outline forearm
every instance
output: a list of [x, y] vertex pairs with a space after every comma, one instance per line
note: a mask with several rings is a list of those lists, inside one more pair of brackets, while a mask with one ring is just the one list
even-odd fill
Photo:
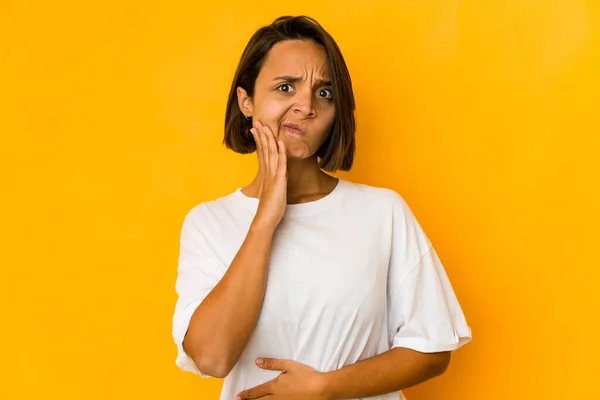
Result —
[[447, 367], [450, 360], [450, 352], [425, 354], [409, 349], [397, 347], [381, 354], [334, 371], [323, 374], [323, 391], [328, 399], [352, 399], [376, 396], [401, 390], [413, 386], [443, 373]]
[[236, 363], [243, 351], [256, 324], [265, 294], [269, 258], [273, 234], [273, 229], [254, 224], [250, 228], [246, 238], [224, 276], [195, 311], [191, 319], [183, 346], [201, 371], [215, 377], [224, 377]]

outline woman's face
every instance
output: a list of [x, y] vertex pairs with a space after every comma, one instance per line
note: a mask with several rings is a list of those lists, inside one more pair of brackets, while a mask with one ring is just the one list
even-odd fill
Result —
[[288, 157], [294, 159], [305, 159], [314, 155], [326, 139], [334, 123], [335, 109], [332, 97], [331, 78], [326, 53], [323, 47], [311, 41], [287, 40], [275, 44], [270, 51], [256, 80], [254, 96], [250, 100], [242, 88], [238, 88], [238, 98], [243, 111], [271, 128], [275, 135], [285, 143]]

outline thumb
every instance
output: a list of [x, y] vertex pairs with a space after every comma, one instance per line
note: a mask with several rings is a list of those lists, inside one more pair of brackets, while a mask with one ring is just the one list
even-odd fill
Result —
[[284, 372], [286, 372], [288, 365], [288, 360], [277, 359], [269, 358], [256, 358], [256, 363], [260, 368], [268, 370], [278, 370]]

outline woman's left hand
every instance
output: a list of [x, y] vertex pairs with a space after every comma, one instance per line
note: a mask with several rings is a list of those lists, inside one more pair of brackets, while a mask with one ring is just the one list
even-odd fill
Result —
[[[257, 360], [257, 364], [261, 369], [282, 371], [282, 373], [274, 379], [255, 387], [243, 391], [239, 393], [236, 399], [240, 400], [256, 399], [260, 398], [266, 400], [333, 400], [324, 393], [324, 373], [319, 372], [312, 368], [303, 364], [290, 360], [264, 358]], [[261, 364], [259, 360], [263, 360]]]

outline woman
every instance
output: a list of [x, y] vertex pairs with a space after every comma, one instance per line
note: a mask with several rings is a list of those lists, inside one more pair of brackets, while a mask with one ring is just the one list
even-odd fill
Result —
[[406, 203], [395, 191], [334, 178], [323, 171], [351, 170], [355, 145], [354, 99], [349, 74], [340, 50], [332, 38], [315, 20], [307, 17], [282, 17], [257, 31], [247, 44], [234, 78], [227, 105], [224, 144], [233, 151], [244, 154], [257, 151], [259, 167], [255, 179], [248, 185], [214, 201], [199, 204], [188, 213], [182, 227], [177, 289], [179, 295], [173, 320], [173, 335], [178, 348], [177, 366], [204, 376], [225, 377], [221, 399], [322, 400], [372, 397], [380, 400], [404, 398], [398, 391], [443, 373], [450, 361], [450, 352], [470, 340], [470, 331], [437, 254]]

